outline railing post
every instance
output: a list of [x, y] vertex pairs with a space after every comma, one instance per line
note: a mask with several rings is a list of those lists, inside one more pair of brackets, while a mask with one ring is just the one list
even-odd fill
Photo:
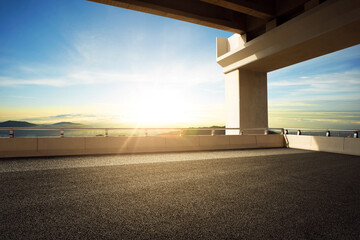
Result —
[[9, 138], [14, 138], [14, 131], [15, 130], [11, 129], [9, 131]]
[[327, 131], [326, 134], [327, 137], [330, 137], [331, 133], [330, 135], [330, 131]]
[[64, 136], [64, 129], [61, 129], [60, 132], [60, 137], [63, 138]]
[[297, 133], [297, 135], [301, 135], [301, 130], [298, 130]]
[[105, 129], [105, 137], [108, 137], [108, 129]]
[[359, 136], [359, 135], [358, 131], [355, 131], [354, 134], [354, 138], [358, 138]]

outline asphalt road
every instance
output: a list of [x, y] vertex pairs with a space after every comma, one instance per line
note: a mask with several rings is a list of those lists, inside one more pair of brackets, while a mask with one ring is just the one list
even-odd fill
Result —
[[[282, 154], [276, 154], [270, 150], [267, 154], [242, 155], [240, 151], [230, 151], [234, 156], [227, 158], [215, 158], [180, 161], [153, 161], [149, 163], [98, 165], [91, 164], [71, 167], [69, 163], [65, 168], [54, 167], [27, 169], [21, 169], [21, 161], [25, 166], [27, 161], [38, 162], [38, 166], [47, 161], [62, 161], [62, 158], [44, 159], [18, 159], [1, 161], [2, 167], [15, 162], [19, 168], [0, 172], [0, 209], [1, 213], [0, 224], [1, 239], [360, 239], [360, 157], [317, 152], [297, 151], [286, 151]], [[74, 158], [85, 162], [92, 162], [108, 156]], [[157, 155], [147, 155], [151, 158]], [[110, 156], [114, 158], [123, 156]]]

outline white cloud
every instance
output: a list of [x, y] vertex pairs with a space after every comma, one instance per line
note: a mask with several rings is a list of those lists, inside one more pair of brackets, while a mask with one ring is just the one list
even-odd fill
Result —
[[291, 81], [289, 80], [285, 80], [269, 82], [269, 109], [280, 109], [286, 107], [290, 110], [294, 110], [294, 109], [306, 111], [306, 110], [319, 111], [360, 111], [360, 71], [355, 70], [342, 73], [325, 74], [310, 76], [307, 78], [302, 78], [300, 77]]
[[27, 96], [10, 96], [11, 98], [22, 99], [35, 99], [35, 97]]
[[198, 52], [193, 50], [194, 44], [198, 44], [202, 35], [194, 36], [195, 30], [190, 27], [184, 27], [180, 33], [170, 25], [162, 29], [157, 29], [150, 34], [132, 30], [125, 32], [121, 29], [105, 28], [100, 30], [91, 28], [70, 33], [65, 37], [67, 44], [59, 54], [63, 62], [38, 65], [34, 63], [27, 64], [22, 63], [13, 67], [13, 73], [0, 73], [0, 86], [40, 85], [58, 87], [78, 85], [118, 83], [176, 83], [191, 86], [204, 83], [222, 82], [224, 78], [222, 71], [213, 58], [213, 52], [205, 51], [203, 46]]
[[281, 87], [293, 87], [293, 91], [300, 93], [318, 92], [321, 93], [328, 93], [347, 92], [360, 91], [360, 71], [350, 71], [342, 73], [322, 74], [304, 78], [303, 76], [298, 79], [277, 81], [269, 82], [269, 88], [273, 89]]
[[107, 117], [91, 114], [59, 114], [61, 115], [46, 116], [27, 118], [23, 118], [19, 120], [27, 121], [44, 124], [50, 124], [58, 122], [64, 122], [85, 123], [91, 123], [105, 119], [107, 119]]
[[31, 85], [43, 85], [48, 86], [59, 87], [64, 86], [68, 84], [66, 80], [62, 79], [54, 78], [31, 79], [19, 78], [15, 78], [3, 76], [0, 76], [0, 86], [12, 86]]
[[269, 111], [269, 126], [274, 128], [275, 127], [303, 128], [318, 129], [322, 129], [326, 128], [333, 129], [359, 129], [360, 127], [359, 116], [360, 118], [360, 112], [295, 112], [287, 111], [279, 112]]
[[[205, 83], [223, 82], [223, 76], [220, 69], [214, 68], [213, 64], [203, 63], [196, 66], [192, 66], [188, 64], [182, 64], [172, 63], [164, 65], [159, 63], [160, 67], [149, 69], [143, 69], [139, 68], [137, 72], [126, 71], [104, 70], [93, 70], [85, 68], [77, 70], [65, 71], [59, 76], [55, 77], [41, 77], [21, 78], [4, 76], [0, 76], [0, 86], [40, 85], [47, 86], [59, 87], [75, 85], [101, 84], [114, 83], [176, 83], [190, 86]], [[36, 68], [31, 70], [36, 73]]]
[[296, 106], [305, 107], [314, 106], [318, 106], [318, 104], [302, 102], [293, 102], [295, 101], [287, 102], [282, 102], [284, 101], [279, 102], [273, 101], [269, 101], [269, 105], [271, 105], [271, 107], [298, 107]]

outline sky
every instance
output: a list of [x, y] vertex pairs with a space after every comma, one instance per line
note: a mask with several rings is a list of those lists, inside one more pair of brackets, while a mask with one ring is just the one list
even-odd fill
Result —
[[[225, 91], [224, 76], [221, 68], [216, 62], [215, 37], [229, 38], [232, 33], [171, 19], [109, 6], [82, 0], [0, 0], [0, 121], [13, 120], [22, 120], [37, 123], [53, 123], [63, 121], [71, 121], [97, 127], [103, 126], [114, 127], [179, 127], [225, 125]], [[360, 45], [337, 52], [269, 73], [268, 74], [268, 93], [269, 127], [360, 129]]]

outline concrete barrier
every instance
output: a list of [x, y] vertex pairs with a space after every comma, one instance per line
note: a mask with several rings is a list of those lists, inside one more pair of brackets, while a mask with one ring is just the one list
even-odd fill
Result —
[[311, 148], [309, 149], [316, 151], [322, 151], [340, 153], [344, 153], [344, 138], [342, 137], [333, 137], [317, 136], [313, 136], [311, 142]]
[[167, 151], [194, 151], [199, 150], [200, 143], [199, 136], [167, 136], [165, 137], [166, 143], [165, 142], [166, 150]]
[[229, 149], [230, 147], [230, 136], [201, 136], [203, 137], [199, 137], [199, 148], [202, 150], [212, 150], [225, 149]]
[[38, 140], [37, 138], [0, 138], [0, 157], [19, 157], [30, 156], [34, 156], [34, 154], [37, 154]]
[[360, 156], [360, 139], [358, 138], [345, 138], [344, 141], [344, 152], [348, 154], [355, 155], [356, 155]]
[[85, 140], [85, 148], [86, 154], [104, 154], [121, 153], [126, 147], [126, 142], [127, 138], [119, 137], [86, 137]]
[[285, 140], [287, 145], [287, 147], [292, 148], [302, 149], [306, 149], [310, 150], [311, 148], [312, 136], [307, 136], [289, 135], [284, 135]]
[[242, 135], [240, 138], [239, 135], [229, 135], [229, 143], [230, 147], [239, 148], [252, 148], [252, 147], [257, 145], [257, 139], [256, 135]]
[[79, 137], [59, 138], [55, 137], [51, 138], [48, 137], [44, 138], [40, 138], [39, 136], [38, 141], [37, 154], [40, 156], [55, 156], [64, 155], [65, 152], [68, 155], [80, 155], [85, 154], [85, 138], [83, 137]]
[[137, 137], [79, 137], [57, 138], [52, 137], [26, 138], [0, 138], [0, 158], [17, 157], [52, 156], [83, 155], [138, 153], [165, 152], [186, 151], [216, 150], [237, 149], [266, 148], [280, 148], [285, 146], [285, 141], [289, 148], [294, 148], [318, 151], [322, 151], [346, 154], [356, 155], [360, 156], [360, 139], [335, 137], [292, 135], [285, 135], [285, 140], [283, 135], [227, 135], [223, 136], [159, 136]]
[[284, 138], [283, 135], [277, 135], [273, 134], [275, 135], [257, 135], [256, 139], [257, 141], [257, 147], [262, 148], [276, 148], [283, 147], [285, 146], [284, 142]]
[[166, 151], [166, 139], [163, 137], [149, 136], [147, 137], [129, 137], [126, 145], [128, 153], [155, 152], [161, 152]]
[[158, 136], [136, 137], [78, 137], [56, 138], [45, 137], [33, 138], [0, 138], [0, 158], [11, 157], [53, 156], [85, 155], [108, 154], [135, 153], [167, 152], [182, 151], [220, 150], [233, 149], [266, 148], [284, 147], [284, 140], [282, 135], [226, 135], [222, 136]]
[[285, 139], [289, 148], [293, 148], [309, 150], [329, 152], [347, 154], [360, 156], [360, 139], [358, 138], [331, 137], [317, 136], [290, 135], [285, 135]]

